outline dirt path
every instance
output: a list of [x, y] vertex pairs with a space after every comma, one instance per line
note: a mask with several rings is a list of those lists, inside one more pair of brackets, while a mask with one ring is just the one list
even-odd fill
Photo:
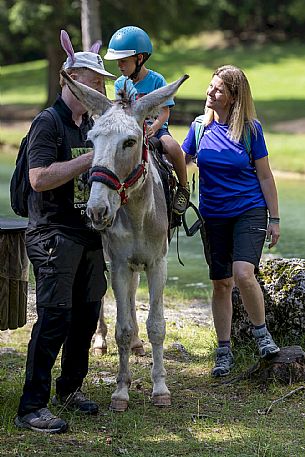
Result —
[[[209, 326], [212, 324], [212, 316], [210, 304], [204, 304], [199, 300], [195, 300], [189, 303], [176, 303], [174, 307], [165, 307], [165, 320], [172, 322], [181, 323], [186, 320], [191, 320], [194, 324]], [[35, 294], [33, 290], [30, 290], [28, 298], [27, 322], [31, 324], [36, 320], [35, 298]], [[137, 303], [137, 310], [138, 322], [145, 323], [148, 315], [149, 306], [147, 302], [139, 301]], [[110, 300], [106, 300], [105, 307], [105, 317], [111, 317], [115, 320], [116, 310], [116, 306], [114, 301]]]
[[[195, 300], [185, 303], [176, 303], [175, 306], [168, 307], [165, 305], [164, 313], [166, 322], [174, 322], [178, 327], [183, 325], [184, 322], [190, 321], [194, 324], [202, 326], [212, 326], [212, 316], [210, 304], [205, 304], [199, 300]], [[35, 293], [33, 289], [30, 289], [28, 297], [27, 316], [27, 325], [31, 327], [34, 323], [37, 317], [36, 310]], [[139, 301], [137, 304], [137, 315], [139, 323], [145, 323], [147, 319], [148, 315], [149, 306], [147, 302]], [[115, 301], [111, 300], [107, 300], [105, 304], [105, 315], [106, 319], [111, 318], [115, 321], [116, 311]], [[9, 344], [11, 335], [14, 330], [7, 330], [3, 331], [0, 331], [0, 343]]]

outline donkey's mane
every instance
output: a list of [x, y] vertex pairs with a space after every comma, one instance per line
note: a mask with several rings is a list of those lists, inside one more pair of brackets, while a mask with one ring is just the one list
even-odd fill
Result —
[[127, 107], [130, 107], [132, 102], [132, 96], [130, 92], [127, 92], [126, 87], [126, 83], [125, 81], [124, 88], [119, 90], [117, 94], [118, 98], [116, 101], [123, 105]]

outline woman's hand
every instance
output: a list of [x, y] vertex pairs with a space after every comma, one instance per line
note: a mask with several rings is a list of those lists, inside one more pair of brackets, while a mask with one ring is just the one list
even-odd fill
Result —
[[266, 238], [268, 240], [270, 240], [270, 244], [268, 246], [269, 249], [276, 245], [279, 239], [280, 235], [280, 230], [279, 223], [273, 223], [271, 222], [268, 224]]

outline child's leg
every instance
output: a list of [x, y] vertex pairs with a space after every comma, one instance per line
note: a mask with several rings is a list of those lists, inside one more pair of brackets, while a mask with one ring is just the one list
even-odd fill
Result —
[[184, 188], [187, 184], [187, 173], [185, 160], [183, 152], [176, 140], [175, 140], [169, 135], [164, 135], [159, 139], [162, 143], [164, 150], [173, 166], [178, 179], [180, 185]]
[[189, 186], [187, 180], [187, 173], [185, 160], [183, 152], [178, 143], [169, 135], [163, 135], [159, 138], [162, 143], [164, 150], [173, 166], [179, 182], [177, 190], [175, 196], [173, 204], [173, 211], [179, 215], [182, 215], [185, 211], [187, 209], [190, 195]]

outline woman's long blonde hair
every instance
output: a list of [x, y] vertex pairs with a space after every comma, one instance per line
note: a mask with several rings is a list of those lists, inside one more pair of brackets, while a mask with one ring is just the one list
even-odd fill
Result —
[[[256, 116], [256, 112], [253, 100], [249, 83], [245, 75], [241, 69], [232, 65], [227, 65], [219, 67], [214, 73], [213, 76], [218, 76], [224, 83], [225, 90], [228, 96], [231, 95], [234, 100], [229, 113], [227, 121], [229, 128], [228, 130], [231, 140], [238, 142], [247, 135], [247, 125], [255, 135], [256, 133], [255, 122]], [[205, 117], [204, 124], [208, 125], [214, 120], [214, 111], [210, 108], [205, 108]]]

